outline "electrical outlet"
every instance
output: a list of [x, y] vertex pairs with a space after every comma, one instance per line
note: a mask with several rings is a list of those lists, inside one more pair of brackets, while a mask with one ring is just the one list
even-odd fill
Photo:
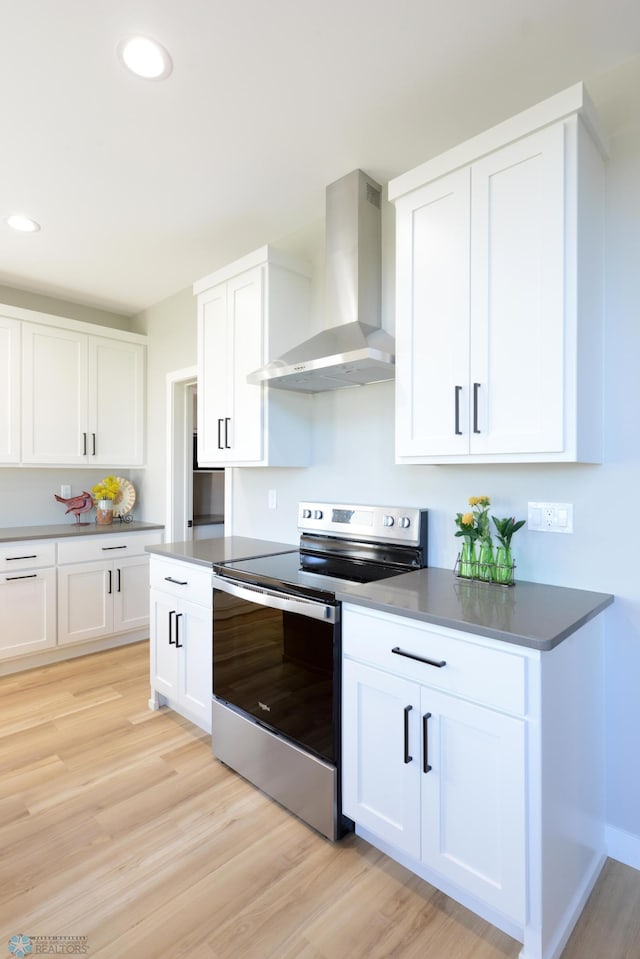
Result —
[[277, 491], [271, 488], [268, 492], [268, 508], [276, 510], [277, 506]]
[[60, 494], [62, 498], [67, 499], [71, 498], [71, 485], [67, 484], [62, 484], [60, 488]]
[[573, 533], [573, 504], [562, 503], [528, 502], [528, 529], [534, 531], [565, 533]]

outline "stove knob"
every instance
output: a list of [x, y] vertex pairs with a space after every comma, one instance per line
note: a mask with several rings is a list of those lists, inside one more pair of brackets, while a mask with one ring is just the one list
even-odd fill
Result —
[[383, 519], [383, 525], [386, 527], [392, 527], [394, 524], [394, 517], [390, 515], [385, 515]]
[[319, 520], [323, 518], [323, 514], [321, 510], [316, 509], [313, 514], [313, 518], [317, 520]]
[[311, 518], [312, 514], [311, 510], [307, 508], [304, 508], [302, 512], [302, 517], [305, 519]]
[[409, 528], [411, 524], [410, 518], [405, 516], [399, 518], [399, 526], [402, 528]]

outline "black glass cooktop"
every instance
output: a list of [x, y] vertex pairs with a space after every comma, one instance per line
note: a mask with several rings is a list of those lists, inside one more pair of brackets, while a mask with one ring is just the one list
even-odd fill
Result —
[[312, 595], [330, 601], [342, 584], [368, 583], [398, 575], [408, 569], [346, 558], [297, 551], [214, 566], [214, 571], [220, 575], [257, 585], [262, 585], [275, 589], [280, 588], [301, 595]]

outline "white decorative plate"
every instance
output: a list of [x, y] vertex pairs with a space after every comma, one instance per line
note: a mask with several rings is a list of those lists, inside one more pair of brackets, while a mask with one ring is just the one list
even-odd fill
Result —
[[119, 490], [114, 500], [114, 517], [119, 517], [128, 514], [132, 509], [136, 500], [136, 494], [135, 489], [129, 480], [121, 477], [116, 477], [119, 483]]

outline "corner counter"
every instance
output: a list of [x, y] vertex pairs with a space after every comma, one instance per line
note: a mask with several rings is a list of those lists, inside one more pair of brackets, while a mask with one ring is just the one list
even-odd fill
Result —
[[147, 547], [147, 551], [157, 556], [212, 568], [215, 564], [253, 558], [257, 558], [268, 555], [295, 551], [298, 546], [248, 537], [232, 537], [225, 537], [188, 541]]
[[51, 525], [44, 525], [0, 528], [0, 543], [23, 542], [35, 540], [60, 539], [77, 536], [81, 537], [138, 532], [164, 529], [164, 525], [139, 521], [123, 522], [117, 520], [109, 525], [100, 525], [93, 523], [82, 525], [70, 522]]
[[457, 578], [451, 570], [439, 568], [426, 568], [371, 584], [343, 587], [337, 597], [344, 602], [362, 606], [440, 626], [456, 629], [541, 651], [551, 650], [611, 604], [615, 598], [611, 594], [519, 581], [513, 588]]

